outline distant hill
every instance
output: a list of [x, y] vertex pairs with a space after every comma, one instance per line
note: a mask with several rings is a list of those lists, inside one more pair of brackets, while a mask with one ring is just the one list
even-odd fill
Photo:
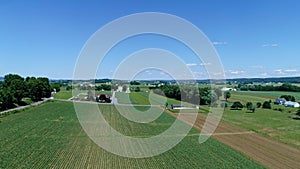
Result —
[[0, 77], [0, 81], [4, 81], [4, 77]]

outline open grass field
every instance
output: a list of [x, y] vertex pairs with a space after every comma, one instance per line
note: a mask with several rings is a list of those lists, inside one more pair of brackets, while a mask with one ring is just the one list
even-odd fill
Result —
[[[252, 113], [244, 108], [245, 109], [239, 110], [231, 110], [230, 107], [226, 108], [222, 118], [226, 122], [234, 124], [249, 130], [254, 131], [262, 135], [270, 137], [276, 140], [293, 146], [300, 149], [300, 118], [296, 114], [297, 108], [284, 107], [284, 106], [272, 104], [272, 109], [267, 109], [257, 108], [255, 112], [256, 113]], [[256, 92], [232, 92], [231, 97], [228, 101], [230, 102], [239, 101], [243, 104], [246, 104], [246, 102], [250, 102], [254, 103], [267, 101], [271, 99], [273, 102], [277, 95], [279, 96], [285, 92], [265, 92], [263, 96], [259, 91], [257, 95]], [[291, 95], [295, 96], [299, 93], [290, 93]], [[206, 109], [203, 107], [209, 108], [206, 106], [202, 106], [202, 109]], [[278, 111], [279, 108], [283, 111]]]
[[273, 99], [273, 100], [282, 95], [290, 95], [294, 96], [297, 101], [300, 101], [300, 92], [290, 92], [274, 91], [239, 91], [237, 92], [233, 92], [233, 93], [241, 95], [253, 96], [257, 96], [263, 98]]
[[[65, 102], [54, 101], [50, 102], [1, 118], [0, 129], [0, 168], [98, 168], [265, 168], [227, 146], [212, 139], [203, 144], [198, 144], [198, 136], [192, 135], [187, 137], [175, 147], [169, 151], [155, 157], [139, 159], [126, 158], [114, 155], [100, 148], [88, 138], [86, 134], [81, 127], [74, 110], [73, 103]], [[118, 114], [113, 106], [109, 105], [99, 105], [105, 117], [116, 129], [128, 135], [137, 137], [142, 136], [150, 136], [158, 133], [162, 131], [172, 124], [174, 118], [164, 113], [156, 120], [148, 124], [140, 124], [134, 123], [123, 118]], [[190, 133], [198, 133], [194, 128]]]
[[69, 91], [65, 90], [61, 90], [61, 91], [56, 93], [54, 96], [55, 99], [70, 99], [72, 96], [72, 92], [70, 89]]
[[[125, 104], [133, 104], [146, 105], [150, 105], [150, 98], [153, 105], [165, 105], [166, 101], [169, 105], [174, 104], [181, 104], [181, 102], [177, 100], [171, 98], [167, 98], [163, 96], [152, 93], [151, 94], [151, 99], [150, 97], [150, 93], [146, 92], [138, 92], [124, 93], [116, 92], [116, 96], [118, 99], [118, 103]], [[192, 104], [183, 102], [182, 104], [186, 106], [193, 106]], [[129, 100], [127, 99], [125, 98], [129, 98]]]

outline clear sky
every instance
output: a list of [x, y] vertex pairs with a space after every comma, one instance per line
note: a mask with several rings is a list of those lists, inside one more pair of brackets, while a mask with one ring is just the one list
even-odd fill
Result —
[[[187, 20], [197, 26], [213, 43], [221, 59], [227, 78], [246, 77], [267, 77], [300, 76], [300, 68], [299, 64], [300, 52], [300, 1], [294, 0], [191, 0], [187, 1], [181, 0], [94, 0], [83, 1], [76, 0], [72, 1], [50, 0], [34, 0], [30, 1], [2, 0], [0, 4], [0, 76], [10, 73], [16, 73], [24, 76], [46, 76], [52, 79], [72, 79], [75, 64], [80, 51], [91, 35], [104, 25], [122, 16], [140, 12], [161, 12], [176, 15]], [[166, 49], [180, 55], [185, 62], [196, 74], [199, 79], [206, 77], [202, 74], [203, 66], [194, 60], [185, 57], [184, 48], [163, 43], [156, 43], [157, 37], [146, 36], [129, 39], [127, 44], [120, 45], [116, 53], [112, 51], [106, 59], [107, 63], [99, 68], [98, 78], [111, 77], [117, 65], [126, 55], [144, 47], [158, 47]], [[142, 42], [148, 39], [146, 46]]]

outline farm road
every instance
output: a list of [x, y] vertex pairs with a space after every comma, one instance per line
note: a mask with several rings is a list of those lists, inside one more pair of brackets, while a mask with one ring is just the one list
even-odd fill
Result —
[[16, 107], [17, 108], [10, 109], [0, 112], [0, 115], [3, 114], [13, 111], [24, 109], [29, 107], [38, 105], [43, 103], [49, 100], [52, 100], [49, 98], [45, 98], [41, 101], [35, 102], [29, 105]]
[[[269, 168], [280, 169], [287, 168], [295, 169], [300, 167], [300, 150], [282, 143], [275, 141], [259, 135], [251, 131], [248, 131], [239, 127], [222, 122], [221, 122], [212, 136], [215, 139], [237, 150]], [[206, 119], [206, 116], [199, 113], [197, 119], [193, 127], [199, 130], [201, 130]], [[192, 125], [191, 113], [181, 113], [182, 115], [181, 120], [190, 125]], [[176, 114], [166, 110], [167, 113], [172, 116], [177, 117]]]

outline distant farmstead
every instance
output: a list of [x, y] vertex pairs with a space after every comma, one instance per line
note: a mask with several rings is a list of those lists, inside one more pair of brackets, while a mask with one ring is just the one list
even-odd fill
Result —
[[292, 107], [296, 108], [300, 107], [299, 103], [298, 102], [286, 101], [284, 104], [284, 106], [288, 107]]
[[296, 108], [300, 107], [300, 104], [298, 102], [286, 101], [286, 99], [284, 98], [276, 98], [275, 102], [273, 103], [280, 105], [282, 105], [288, 107], [292, 107]]

